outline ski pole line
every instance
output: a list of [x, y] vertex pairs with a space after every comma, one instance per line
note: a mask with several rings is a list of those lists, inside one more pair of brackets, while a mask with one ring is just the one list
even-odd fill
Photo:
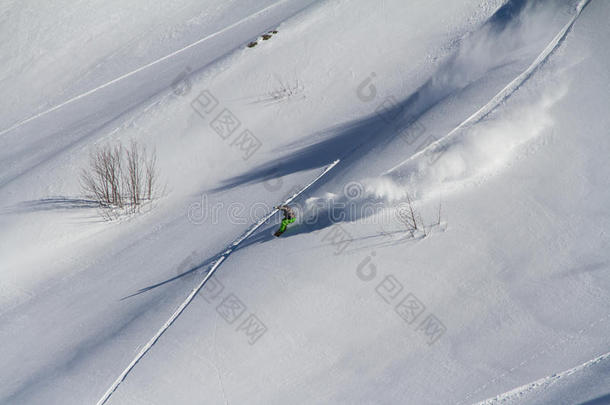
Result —
[[44, 116], [76, 101], [86, 97], [96, 92], [112, 85], [136, 74], [160, 63], [184, 52], [202, 43], [236, 27], [249, 20], [257, 17], [262, 14], [287, 2], [293, 0], [281, 0], [256, 12], [220, 30], [213, 33], [171, 53], [142, 66], [101, 85], [71, 98], [46, 110], [20, 121], [5, 129], [0, 131], [1, 136], [39, 118]]
[[[254, 224], [243, 234], [234, 241], [231, 244], [214, 263], [204, 278], [190, 293], [171, 316], [165, 323], [146, 344], [112, 384], [97, 403], [97, 405], [101, 405], [105, 404], [135, 366], [147, 353], [163, 334], [183, 312], [220, 266], [237, 247], [279, 211], [276, 207], [271, 212]], [[294, 194], [283, 203], [287, 205], [316, 183], [322, 178], [340, 162], [339, 158], [332, 163], [319, 175], [313, 180]]]

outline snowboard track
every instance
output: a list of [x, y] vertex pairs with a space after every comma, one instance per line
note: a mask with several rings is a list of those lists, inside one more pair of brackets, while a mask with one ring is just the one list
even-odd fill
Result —
[[[600, 363], [610, 360], [610, 352], [608, 352], [570, 369], [544, 377], [532, 382], [520, 386], [507, 392], [500, 394], [495, 397], [477, 403], [476, 405], [492, 405], [520, 399], [523, 395], [538, 389], [544, 389], [554, 384], [559, 380], [581, 371], [585, 370]], [[599, 321], [592, 323], [594, 324], [607, 319], [608, 315]]]
[[582, 12], [591, 0], [581, 0], [577, 7], [575, 15], [569, 20], [554, 38], [543, 50], [532, 63], [529, 67], [514, 79], [498, 93], [487, 103], [473, 114], [444, 136], [416, 153], [412, 155], [402, 162], [383, 173], [385, 175], [390, 174], [404, 165], [414, 160], [431, 152], [437, 151], [441, 152], [446, 148], [449, 140], [462, 129], [475, 124], [479, 122], [487, 116], [516, 91], [541, 67], [560, 46], [563, 43], [574, 24]]
[[[280, 210], [276, 208], [254, 224], [244, 233], [230, 244], [213, 264], [203, 279], [191, 292], [166, 322], [139, 352], [136, 356], [113, 383], [97, 403], [97, 405], [101, 405], [105, 404], [135, 366], [146, 354], [154, 345], [165, 332], [184, 311], [221, 265], [239, 245], [269, 220], [273, 216]], [[334, 162], [327, 166], [325, 170], [313, 180], [294, 194], [282, 204], [286, 205], [290, 203], [325, 176], [341, 161], [336, 159]]]

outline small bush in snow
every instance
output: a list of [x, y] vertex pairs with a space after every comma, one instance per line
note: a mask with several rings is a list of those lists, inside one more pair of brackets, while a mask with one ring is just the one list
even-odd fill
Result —
[[105, 216], [111, 218], [123, 211], [134, 213], [138, 211], [143, 202], [152, 200], [157, 195], [158, 175], [156, 167], [156, 154], [154, 150], [150, 153], [136, 142], [132, 141], [127, 149], [120, 143], [114, 146], [106, 145], [98, 148], [90, 154], [89, 167], [82, 170], [80, 179], [83, 193], [87, 198], [94, 199], [102, 208], [106, 209]]
[[416, 208], [409, 194], [407, 194], [407, 202], [400, 204], [396, 211], [396, 217], [400, 223], [405, 226], [411, 237], [413, 237], [418, 233], [424, 237], [426, 237], [430, 228], [441, 227], [442, 223], [441, 219], [442, 215], [442, 206], [440, 200], [439, 202], [436, 222], [431, 225], [426, 225], [420, 213]]

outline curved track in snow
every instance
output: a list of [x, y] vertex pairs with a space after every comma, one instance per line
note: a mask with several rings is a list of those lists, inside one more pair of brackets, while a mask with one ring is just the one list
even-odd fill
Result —
[[[516, 401], [516, 403], [523, 401], [523, 396], [536, 391], [545, 390], [549, 389], [552, 385], [556, 384], [570, 376], [585, 372], [589, 369], [597, 365], [607, 363], [610, 359], [610, 351], [584, 363], [568, 370], [545, 377], [530, 383], [525, 384], [515, 389], [486, 400], [477, 403], [477, 405], [491, 405]], [[598, 401], [595, 400], [587, 402], [587, 404], [601, 404], [606, 403], [605, 400], [610, 400], [606, 395]]]
[[423, 155], [441, 153], [447, 147], [446, 143], [459, 131], [478, 122], [484, 118], [509, 97], [532, 76], [534, 72], [544, 64], [553, 53], [563, 42], [584, 8], [590, 3], [590, 0], [581, 0], [576, 9], [576, 13], [543, 50], [527, 69], [514, 79], [498, 93], [486, 104], [440, 139], [424, 148], [397, 165], [382, 174], [387, 175], [399, 170], [401, 167]]
[[[249, 228], [245, 233], [234, 241], [230, 245], [220, 256], [214, 263], [203, 279], [191, 292], [167, 321], [147, 343], [140, 351], [132, 361], [123, 371], [97, 403], [97, 405], [102, 405], [107, 402], [110, 397], [124, 380], [130, 372], [165, 332], [184, 311], [221, 265], [239, 245], [270, 219], [274, 215], [279, 211], [276, 208]], [[316, 178], [285, 201], [283, 205], [287, 205], [321, 179], [340, 162], [337, 160], [332, 163]]]

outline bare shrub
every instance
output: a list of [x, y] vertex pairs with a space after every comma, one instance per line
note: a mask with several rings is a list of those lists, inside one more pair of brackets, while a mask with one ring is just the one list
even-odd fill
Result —
[[266, 101], [280, 101], [297, 96], [298, 95], [303, 92], [304, 88], [297, 78], [294, 85], [287, 83], [283, 82], [279, 76], [275, 76], [280, 86], [275, 90], [269, 93], [268, 92], [269, 99]]
[[411, 195], [407, 194], [407, 203], [402, 205], [397, 209], [396, 214], [397, 219], [406, 227], [408, 232], [410, 232], [411, 236], [414, 236], [415, 232], [418, 231], [419, 227], [418, 221], [422, 217], [418, 214], [417, 214], [410, 196]]
[[149, 201], [156, 197], [156, 191], [158, 187], [158, 175], [156, 167], [157, 157], [154, 149], [149, 156], [145, 155], [145, 187], [146, 197]]
[[124, 179], [123, 181], [127, 190], [127, 195], [129, 200], [131, 212], [135, 212], [140, 202], [142, 191], [142, 181], [143, 183], [142, 174], [143, 166], [141, 161], [142, 159], [139, 146], [135, 141], [132, 141], [130, 147], [126, 152], [126, 160], [127, 168], [124, 174]]
[[107, 209], [103, 216], [113, 218], [118, 211], [125, 210], [132, 213], [136, 213], [144, 200], [151, 201], [156, 195], [157, 182], [156, 155], [154, 151], [149, 154], [145, 147], [141, 147], [136, 141], [131, 141], [129, 148], [124, 148], [121, 143], [113, 146], [107, 145], [98, 148], [90, 154], [89, 167], [81, 171], [81, 188], [86, 197], [93, 199], [103, 208]]
[[396, 217], [400, 223], [404, 225], [412, 238], [418, 232], [421, 236], [426, 237], [431, 229], [438, 227], [442, 229], [442, 203], [439, 199], [436, 222], [427, 226], [420, 212], [416, 208], [409, 194], [407, 194], [407, 202], [400, 205], [396, 211]]
[[123, 199], [122, 195], [123, 191], [123, 184], [121, 183], [122, 165], [122, 154], [123, 150], [122, 145], [119, 144], [114, 147], [107, 150], [105, 158], [104, 158], [107, 163], [107, 173], [110, 185], [110, 199], [112, 204], [121, 208], [123, 207]]
[[83, 169], [81, 173], [81, 186], [85, 195], [96, 200], [102, 206], [123, 207], [121, 174], [122, 170], [122, 164], [121, 160], [122, 150], [121, 144], [114, 147], [107, 145], [98, 149], [90, 155], [90, 166], [88, 170]]

